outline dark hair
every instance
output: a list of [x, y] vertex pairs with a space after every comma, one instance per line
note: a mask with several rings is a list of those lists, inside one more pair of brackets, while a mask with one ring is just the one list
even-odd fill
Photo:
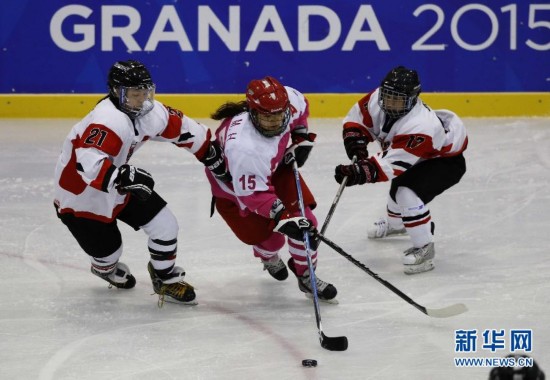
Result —
[[241, 113], [250, 111], [246, 101], [241, 101], [239, 102], [228, 102], [220, 106], [215, 112], [211, 114], [211, 118], [215, 120], [222, 120], [229, 117], [232, 117]]

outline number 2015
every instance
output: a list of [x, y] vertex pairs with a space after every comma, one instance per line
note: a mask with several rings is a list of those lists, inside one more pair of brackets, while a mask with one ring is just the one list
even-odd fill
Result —
[[[499, 23], [496, 14], [488, 7], [482, 4], [469, 4], [463, 6], [456, 11], [452, 17], [450, 26], [452, 38], [461, 48], [471, 51], [481, 51], [491, 46], [497, 38], [499, 31]], [[460, 35], [458, 28], [459, 21], [466, 13], [471, 11], [479, 11], [485, 14], [489, 18], [491, 25], [491, 31], [486, 40], [478, 44], [471, 44], [464, 41]], [[424, 4], [416, 9], [413, 14], [416, 18], [425, 11], [432, 11], [436, 14], [437, 18], [433, 26], [412, 45], [412, 50], [417, 51], [442, 51], [446, 49], [446, 44], [430, 44], [426, 43], [435, 33], [439, 31], [444, 22], [445, 14], [442, 8], [434, 4]], [[550, 21], [542, 20], [539, 13], [537, 21], [537, 11], [546, 11], [550, 11], [550, 4], [530, 4], [529, 8], [528, 25], [529, 29], [544, 28], [550, 29]], [[517, 4], [510, 4], [500, 8], [501, 12], [510, 12], [510, 42], [509, 46], [510, 50], [517, 50], [517, 28], [518, 21], [517, 8]], [[550, 42], [540, 44], [529, 39], [524, 43], [532, 49], [541, 51], [550, 50]]]

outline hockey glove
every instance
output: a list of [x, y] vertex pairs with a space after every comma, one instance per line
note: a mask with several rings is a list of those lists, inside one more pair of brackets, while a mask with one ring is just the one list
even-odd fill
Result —
[[347, 188], [348, 186], [361, 185], [367, 183], [373, 183], [377, 181], [378, 174], [376, 166], [367, 160], [362, 160], [350, 165], [338, 165], [335, 169], [335, 179], [340, 185], [344, 178], [348, 177], [346, 184]]
[[209, 149], [207, 153], [205, 158], [201, 161], [212, 173], [216, 178], [224, 182], [230, 182], [232, 178], [227, 168], [225, 160], [225, 156], [219, 142], [216, 139], [210, 142]]
[[300, 216], [293, 217], [284, 207], [281, 200], [277, 199], [272, 206], [270, 213], [270, 217], [275, 221], [274, 231], [285, 235], [294, 240], [303, 241], [304, 236], [303, 233], [307, 231], [311, 240], [316, 240], [317, 231], [312, 221], [304, 217], [298, 217]]
[[154, 186], [154, 181], [150, 173], [142, 169], [126, 164], [120, 166], [118, 176], [115, 182], [116, 189], [122, 193], [130, 193], [134, 196], [143, 201], [147, 200], [152, 193]]
[[348, 158], [352, 159], [353, 156], [357, 156], [358, 161], [362, 160], [366, 160], [368, 156], [367, 144], [368, 142], [367, 138], [359, 128], [355, 127], [345, 127], [343, 130], [343, 137], [344, 145]]
[[306, 127], [297, 127], [291, 134], [292, 141], [292, 145], [286, 149], [286, 154], [292, 152], [294, 156], [297, 163], [298, 167], [302, 167], [308, 158], [311, 151], [314, 145], [314, 142], [316, 137], [316, 133], [308, 133]]

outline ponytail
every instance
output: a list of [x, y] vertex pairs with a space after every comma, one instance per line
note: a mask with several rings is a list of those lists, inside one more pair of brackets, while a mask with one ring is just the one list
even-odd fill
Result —
[[241, 101], [239, 102], [228, 102], [220, 106], [215, 112], [210, 115], [213, 120], [222, 120], [229, 117], [232, 117], [241, 113], [250, 111], [246, 101]]

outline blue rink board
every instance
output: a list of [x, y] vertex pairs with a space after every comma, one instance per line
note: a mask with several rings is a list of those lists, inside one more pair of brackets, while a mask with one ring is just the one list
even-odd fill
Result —
[[377, 85], [388, 70], [395, 65], [402, 64], [418, 69], [425, 92], [544, 92], [550, 90], [550, 3], [528, 1], [396, 1], [380, 0], [368, 1], [273, 1], [250, 0], [204, 1], [74, 1], [5, 0], [0, 18], [0, 93], [103, 93], [106, 87], [105, 78], [109, 67], [116, 60], [133, 58], [145, 62], [150, 68], [160, 93], [241, 93], [249, 80], [267, 75], [279, 77], [287, 84], [309, 93], [359, 93], [368, 91]]

